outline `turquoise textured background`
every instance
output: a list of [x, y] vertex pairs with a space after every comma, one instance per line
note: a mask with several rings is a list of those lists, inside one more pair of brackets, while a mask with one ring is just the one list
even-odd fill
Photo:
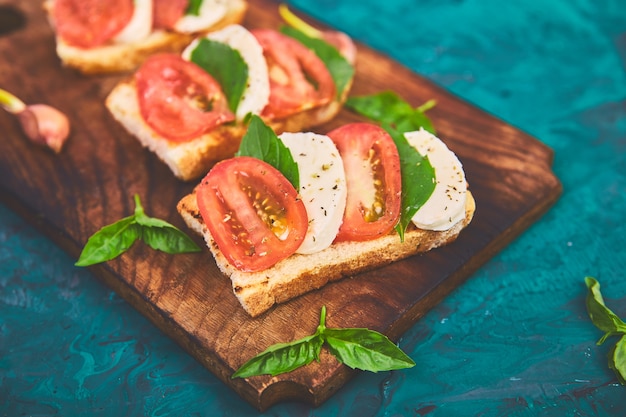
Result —
[[[301, 404], [279, 404], [262, 415], [271, 416], [626, 416], [626, 387], [619, 385], [605, 358], [611, 344], [595, 345], [601, 334], [589, 321], [584, 304], [586, 274], [598, 278], [608, 306], [626, 319], [626, 6], [622, 0], [532, 0], [503, 2], [491, 0], [410, 0], [362, 1], [296, 0], [290, 4], [392, 57], [450, 91], [538, 138], [555, 150], [554, 171], [564, 185], [563, 195], [553, 209], [409, 330], [399, 344], [418, 364], [413, 369], [375, 374], [361, 373], [317, 410]], [[52, 416], [111, 415], [148, 416], [259, 415], [256, 411], [202, 367], [107, 287], [73, 264], [73, 260], [7, 208], [0, 205], [0, 416]]]

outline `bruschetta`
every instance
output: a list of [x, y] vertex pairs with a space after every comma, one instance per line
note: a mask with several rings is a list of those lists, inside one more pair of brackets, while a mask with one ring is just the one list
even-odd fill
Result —
[[[475, 210], [475, 201], [468, 187], [461, 162], [438, 137], [422, 129], [392, 136], [380, 127], [369, 123], [351, 123], [325, 134], [284, 132], [276, 139], [289, 150], [294, 162], [283, 163], [285, 151], [271, 152], [282, 156], [270, 158], [253, 156], [240, 149], [236, 157], [217, 163], [192, 192], [180, 200], [177, 209], [188, 226], [203, 236], [221, 271], [230, 278], [235, 296], [248, 314], [258, 316], [273, 306], [342, 278], [355, 275], [452, 242], [471, 221]], [[279, 145], [265, 143], [258, 135], [272, 136], [255, 126], [254, 132], [246, 134], [242, 147], [273, 149]], [[251, 136], [263, 146], [247, 146]], [[292, 173], [294, 163], [298, 174]]]
[[64, 65], [86, 74], [111, 73], [132, 71], [150, 55], [161, 52], [180, 53], [196, 36], [220, 29], [230, 24], [241, 23], [248, 8], [246, 0], [46, 0], [44, 4], [52, 27], [55, 33], [57, 54]]
[[249, 30], [240, 25], [230, 25], [225, 28], [195, 39], [179, 54], [158, 54], [147, 59], [132, 76], [116, 85], [106, 99], [106, 106], [115, 119], [129, 132], [167, 164], [176, 177], [184, 181], [200, 178], [217, 162], [232, 156], [238, 148], [250, 115], [257, 115], [276, 132], [303, 130], [329, 121], [339, 112], [351, 87], [354, 73], [355, 45], [348, 36], [337, 32], [323, 32], [327, 37], [312, 38], [298, 30], [288, 27], [283, 30], [265, 29]]

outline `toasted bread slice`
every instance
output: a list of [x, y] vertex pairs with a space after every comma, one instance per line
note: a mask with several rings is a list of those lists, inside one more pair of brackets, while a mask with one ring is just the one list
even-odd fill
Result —
[[255, 317], [270, 309], [273, 305], [285, 302], [298, 296], [320, 288], [330, 282], [383, 266], [395, 261], [445, 245], [455, 240], [463, 229], [471, 222], [475, 211], [475, 200], [468, 189], [466, 199], [465, 218], [444, 231], [435, 231], [423, 230], [412, 227], [405, 234], [405, 241], [401, 242], [397, 234], [393, 233], [377, 239], [363, 242], [347, 242], [335, 243], [325, 250], [313, 254], [305, 255], [295, 254], [264, 271], [252, 273], [239, 271], [230, 265], [217, 246], [201, 217], [197, 203], [195, 193], [188, 194], [179, 201], [177, 210], [190, 228], [203, 236], [220, 270], [231, 279], [234, 293], [242, 306], [250, 316]]
[[[218, 22], [199, 33], [184, 33], [162, 30], [155, 30], [147, 37], [139, 41], [130, 43], [113, 43], [89, 49], [78, 48], [64, 42], [60, 37], [56, 35], [56, 51], [63, 65], [76, 69], [82, 73], [90, 75], [95, 74], [126, 72], [131, 71], [140, 65], [148, 56], [161, 52], [179, 53], [196, 37], [201, 34], [221, 29], [231, 24], [241, 23], [249, 6], [245, 0], [230, 0], [228, 4], [228, 10], [225, 16]], [[48, 0], [44, 4], [46, 9], [50, 12], [52, 1]], [[55, 23], [51, 22], [53, 28]]]

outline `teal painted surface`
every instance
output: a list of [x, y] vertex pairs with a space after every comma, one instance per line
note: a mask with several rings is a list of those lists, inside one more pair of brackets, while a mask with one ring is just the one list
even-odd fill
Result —
[[[407, 332], [399, 344], [418, 364], [413, 369], [389, 373], [359, 375], [317, 410], [300, 404], [282, 404], [263, 414], [269, 416], [626, 416], [626, 387], [620, 385], [605, 363], [609, 345], [595, 346], [601, 334], [588, 320], [584, 304], [584, 276], [593, 275], [600, 281], [607, 305], [626, 318], [626, 10], [622, 1], [563, 0], [545, 1], [431, 1], [389, 0], [382, 2], [297, 0], [293, 5], [391, 56], [454, 93], [540, 139], [555, 150], [554, 171], [564, 185], [563, 196], [553, 209]], [[5, 207], [0, 207], [0, 416], [144, 415], [148, 416], [259, 415], [120, 298], [85, 271], [74, 267], [68, 256]]]

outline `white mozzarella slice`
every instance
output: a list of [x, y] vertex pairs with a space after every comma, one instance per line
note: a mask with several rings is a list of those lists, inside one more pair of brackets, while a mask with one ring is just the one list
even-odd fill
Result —
[[408, 142], [423, 156], [427, 156], [435, 171], [436, 181], [435, 189], [429, 199], [417, 212], [411, 220], [420, 229], [439, 231], [446, 230], [464, 218], [465, 211], [467, 184], [462, 165], [456, 155], [437, 137], [425, 130], [421, 129], [417, 131], [404, 133]]
[[[205, 38], [226, 44], [239, 52], [246, 63], [248, 67], [248, 76], [247, 85], [243, 93], [242, 98], [236, 111], [236, 116], [238, 120], [242, 120], [248, 113], [259, 114], [265, 107], [269, 100], [270, 89], [267, 63], [263, 54], [263, 49], [252, 33], [239, 24], [230, 25], [223, 29], [209, 34]], [[196, 39], [184, 50], [182, 55], [184, 59], [190, 60], [191, 52], [198, 46], [199, 39]]]
[[346, 204], [347, 190], [343, 162], [335, 145], [328, 136], [307, 132], [283, 133], [279, 137], [290, 150], [294, 159], [298, 163], [300, 188], [299, 193], [305, 206], [309, 220], [309, 224], [307, 234], [297, 253], [310, 254], [323, 250], [332, 244], [341, 225]]
[[220, 21], [226, 14], [228, 10], [227, 0], [203, 0], [198, 15], [185, 15], [178, 20], [174, 26], [175, 30], [182, 33], [192, 33], [204, 31]]
[[134, 0], [134, 10], [130, 22], [112, 39], [117, 43], [132, 43], [146, 38], [152, 32], [153, 12], [153, 0]]

